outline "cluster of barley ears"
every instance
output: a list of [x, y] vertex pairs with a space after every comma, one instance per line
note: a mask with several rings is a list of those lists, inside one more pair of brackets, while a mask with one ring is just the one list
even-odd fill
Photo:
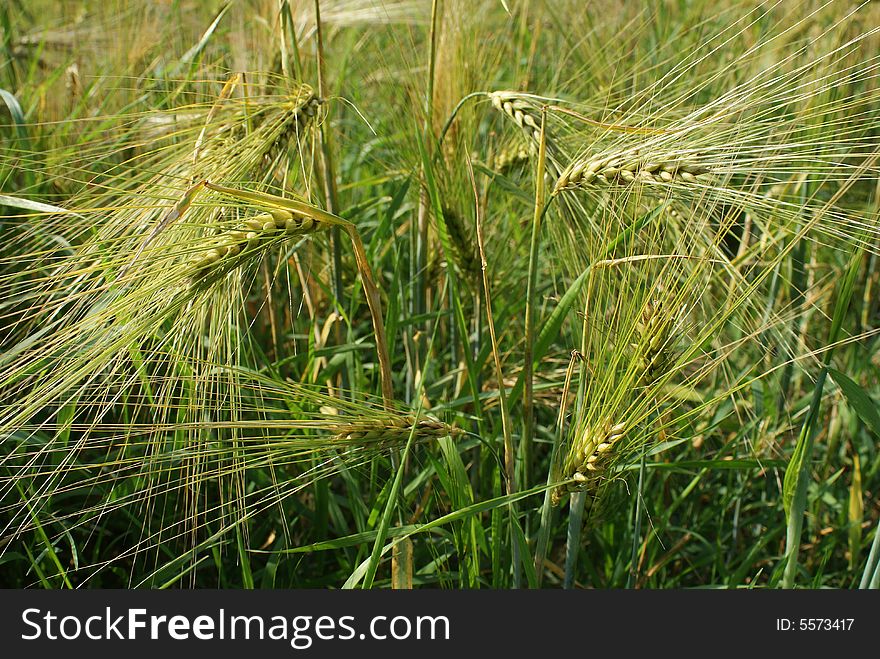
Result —
[[[83, 499], [76, 523], [86, 526], [115, 510], [167, 508], [171, 515], [176, 497], [183, 496], [187, 513], [131, 539], [135, 555], [164, 543], [194, 541], [215, 517], [231, 533], [250, 515], [338, 469], [340, 453], [360, 460], [353, 451], [372, 445], [350, 439], [338, 420], [310, 423], [303, 417], [320, 397], [306, 388], [286, 392], [298, 411], [278, 426], [267, 421], [265, 384], [247, 396], [248, 380], [232, 366], [260, 367], [262, 349], [252, 343], [246, 329], [252, 323], [245, 301], [262, 261], [323, 229], [341, 224], [300, 201], [295, 212], [275, 207], [256, 214], [245, 200], [229, 204], [231, 190], [207, 184], [228, 196], [220, 197], [200, 181], [208, 173], [223, 181], [273, 176], [267, 164], [289, 151], [300, 156], [309, 151], [309, 125], [320, 102], [307, 87], [298, 87], [292, 96], [263, 100], [230, 99], [228, 81], [217, 101], [179, 115], [175, 112], [146, 117], [156, 149], [145, 151], [136, 162], [156, 173], [141, 184], [116, 174], [111, 193], [69, 202], [68, 208], [36, 216], [29, 229], [16, 237], [21, 249], [32, 255], [1, 282], [9, 301], [2, 341], [7, 349], [0, 364], [0, 423], [3, 435], [18, 442], [1, 459], [9, 471], [2, 484], [4, 498], [17, 490], [32, 501], [27, 508], [5, 507], [4, 535], [18, 537], [30, 531], [53, 496], [70, 492], [71, 498], [116, 482], [132, 484], [131, 495], [110, 504]], [[199, 492], [208, 491], [226, 501], [240, 499], [243, 472], [269, 465], [280, 465], [304, 463], [294, 489], [272, 485], [236, 506], [200, 500]], [[126, 427], [104, 420], [117, 400], [135, 409]], [[419, 422], [413, 433], [416, 439], [444, 434], [442, 424]], [[170, 201], [144, 205], [143, 199], [165, 189]], [[63, 234], [72, 246], [61, 250], [47, 236]], [[308, 184], [308, 161], [300, 163], [301, 178], [284, 178]], [[408, 439], [399, 434], [381, 447], [398, 447]], [[401, 429], [416, 423], [391, 417], [388, 422]], [[325, 439], [309, 439], [324, 427]], [[127, 547], [116, 559], [130, 560]], [[43, 436], [56, 437], [41, 447]]]

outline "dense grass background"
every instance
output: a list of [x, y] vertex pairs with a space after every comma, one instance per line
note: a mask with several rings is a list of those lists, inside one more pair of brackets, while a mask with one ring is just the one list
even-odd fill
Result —
[[[878, 197], [880, 193], [880, 4], [840, 2], [629, 2], [284, 0], [76, 2], [13, 0], [0, 8], [0, 584], [10, 587], [594, 587], [854, 587], [880, 584], [878, 533]], [[355, 224], [380, 293], [395, 403], [383, 402], [375, 332], [351, 239], [337, 228], [271, 239], [199, 280], [192, 266], [274, 201], [207, 190], [203, 181], [304, 202]], [[604, 169], [669, 164], [671, 181], [613, 179], [569, 189], [558, 182], [597, 158]], [[311, 95], [321, 101], [313, 118], [301, 112]]]

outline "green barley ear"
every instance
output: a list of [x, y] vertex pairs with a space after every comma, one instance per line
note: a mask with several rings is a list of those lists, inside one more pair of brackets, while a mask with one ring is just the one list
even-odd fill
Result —
[[289, 102], [281, 106], [287, 111], [280, 124], [275, 130], [276, 136], [269, 142], [258, 173], [265, 173], [265, 170], [271, 169], [279, 157], [287, 152], [288, 147], [302, 137], [309, 125], [314, 119], [325, 100], [319, 97], [309, 85], [302, 84], [290, 96]]
[[674, 334], [677, 323], [678, 314], [669, 312], [668, 305], [664, 300], [656, 299], [647, 304], [643, 312], [641, 321], [638, 326], [639, 342], [636, 346], [638, 366], [641, 373], [640, 384], [644, 386], [654, 385], [668, 370], [670, 365], [674, 360]]
[[522, 145], [511, 145], [501, 150], [494, 158], [492, 165], [496, 172], [504, 173], [521, 164], [529, 161], [529, 153], [526, 147]]
[[215, 237], [216, 243], [207, 252], [192, 260], [192, 270], [191, 281], [195, 284], [204, 283], [209, 275], [225, 274], [261, 253], [265, 249], [287, 239], [309, 235], [330, 228], [330, 224], [312, 216], [280, 209], [274, 209], [257, 215], [247, 220], [238, 228], [221, 234]]
[[562, 476], [568, 482], [554, 490], [551, 501], [556, 506], [567, 493], [582, 491], [595, 494], [605, 477], [604, 475], [615, 456], [616, 448], [626, 434], [627, 428], [625, 423], [613, 424], [607, 419], [596, 424], [587, 426], [577, 437], [565, 459]]
[[601, 186], [627, 186], [638, 182], [657, 185], [679, 183], [693, 184], [710, 171], [707, 167], [675, 157], [650, 158], [643, 156], [637, 150], [629, 153], [602, 155], [575, 161], [566, 168], [558, 178], [553, 194], [572, 189]]
[[447, 436], [456, 437], [464, 433], [461, 429], [450, 426], [435, 418], [427, 416], [416, 417], [412, 415], [401, 415], [359, 420], [340, 424], [332, 428], [335, 441], [346, 444], [369, 445], [381, 448], [401, 446], [407, 442], [410, 434], [414, 434], [416, 440], [429, 440]]
[[[272, 218], [265, 223], [263, 230], [274, 233], [278, 231], [280, 218], [284, 220], [285, 232], [290, 225], [293, 234], [302, 230], [303, 223], [297, 229], [297, 222], [306, 222], [306, 220], [298, 220], [295, 216], [301, 216], [316, 224], [307, 224], [310, 231], [317, 225], [324, 227], [338, 227], [347, 234], [351, 242], [373, 324], [377, 355], [380, 367], [380, 378], [385, 405], [393, 408], [392, 375], [388, 344], [385, 332], [380, 293], [375, 281], [359, 232], [354, 224], [331, 213], [297, 199], [280, 197], [265, 193], [236, 189], [205, 181], [204, 185], [207, 189], [218, 192], [240, 201], [262, 206], [270, 209], [269, 214]], [[218, 254], [210, 258], [218, 260], [223, 256]], [[254, 235], [253, 240], [259, 242], [259, 236]]]

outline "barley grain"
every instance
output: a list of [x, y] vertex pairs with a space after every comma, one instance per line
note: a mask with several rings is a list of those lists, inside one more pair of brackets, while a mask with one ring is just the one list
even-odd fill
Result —
[[697, 183], [699, 177], [706, 175], [710, 171], [707, 167], [673, 158], [650, 159], [635, 152], [631, 154], [601, 156], [575, 161], [565, 169], [559, 177], [554, 189], [554, 194], [567, 190], [592, 186], [625, 186], [639, 182], [649, 184]]
[[382, 447], [399, 446], [407, 441], [413, 432], [416, 439], [434, 439], [446, 436], [458, 436], [462, 434], [462, 430], [448, 425], [435, 418], [427, 416], [422, 416], [417, 420], [413, 415], [393, 417], [365, 420], [339, 424], [333, 428], [334, 440], [347, 443], [370, 444]]
[[192, 262], [192, 281], [197, 282], [226, 264], [231, 267], [239, 265], [241, 260], [234, 257], [249, 257], [254, 255], [258, 249], [268, 244], [275, 239], [307, 235], [329, 228], [329, 224], [308, 216], [280, 209], [272, 209], [246, 220], [239, 229], [231, 230], [220, 236], [220, 242]]
[[595, 493], [604, 478], [604, 474], [614, 457], [615, 447], [625, 436], [627, 428], [625, 423], [613, 424], [607, 420], [586, 428], [578, 437], [566, 457], [562, 475], [566, 480], [573, 481], [555, 489], [552, 495], [552, 504], [557, 505], [566, 493], [581, 491]]

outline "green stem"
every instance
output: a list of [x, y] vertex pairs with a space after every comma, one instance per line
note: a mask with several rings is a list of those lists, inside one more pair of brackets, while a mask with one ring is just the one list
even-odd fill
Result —
[[461, 99], [452, 111], [444, 124], [437, 140], [438, 145], [442, 145], [443, 142], [447, 133], [458, 114], [463, 107], [470, 99], [481, 96], [488, 96], [487, 92], [479, 91], [467, 94]]
[[818, 413], [825, 381], [827, 377], [827, 368], [823, 368], [817, 380], [811, 401], [809, 412], [802, 427], [798, 443], [803, 446], [802, 453], [803, 457], [800, 465], [795, 492], [787, 525], [786, 537], [787, 555], [787, 561], [784, 573], [782, 587], [788, 589], [793, 587], [796, 574], [803, 520], [803, 513], [806, 508], [810, 466], [814, 440], [818, 425]]
[[534, 303], [539, 255], [540, 233], [542, 219], [547, 209], [544, 203], [544, 174], [546, 158], [546, 136], [545, 132], [546, 110], [543, 109], [536, 179], [535, 202], [530, 245], [525, 315], [525, 342], [523, 368], [523, 434], [520, 444], [521, 474], [521, 484], [525, 487], [529, 486], [534, 427], [533, 382], [533, 346], [535, 330], [534, 321]]
[[638, 480], [633, 535], [631, 551], [631, 557], [630, 568], [627, 580], [627, 588], [631, 589], [635, 587], [638, 574], [638, 551], [641, 541], [642, 505], [643, 487], [646, 469], [646, 451], [643, 450], [641, 455]]
[[584, 491], [579, 491], [571, 494], [570, 501], [569, 521], [567, 535], [565, 567], [563, 589], [572, 589], [574, 585], [577, 562], [581, 541], [583, 515], [588, 494]]
[[536, 541], [535, 562], [536, 582], [537, 588], [541, 588], [544, 572], [544, 561], [547, 551], [553, 518], [553, 492], [550, 486], [556, 481], [555, 467], [557, 462], [564, 435], [567, 404], [574, 368], [580, 353], [573, 350], [567, 371], [560, 402], [556, 432], [550, 458], [547, 476], [547, 486], [541, 511], [540, 524]]

